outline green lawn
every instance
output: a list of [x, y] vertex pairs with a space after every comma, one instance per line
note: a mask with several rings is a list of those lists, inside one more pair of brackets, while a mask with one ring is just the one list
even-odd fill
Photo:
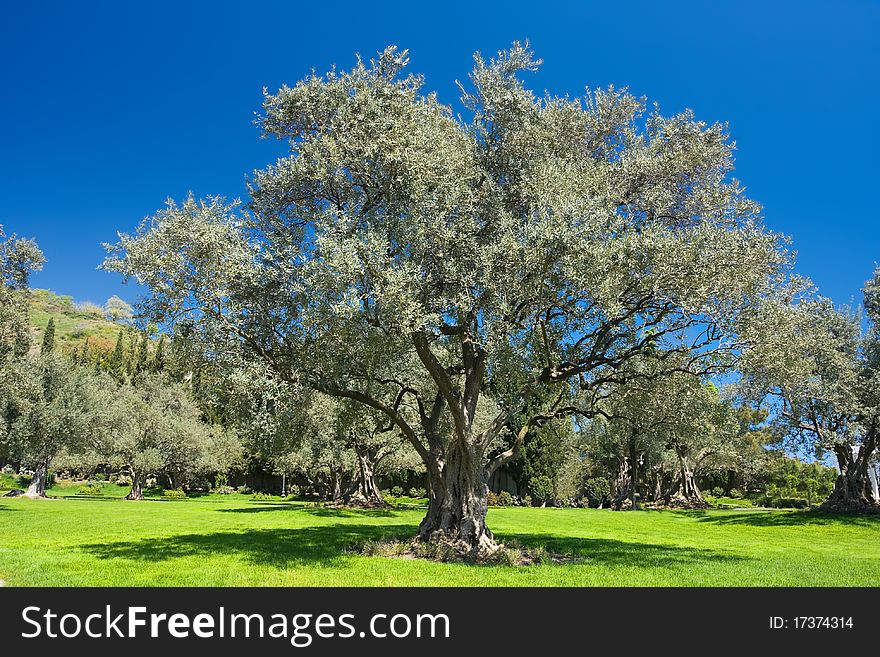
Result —
[[102, 496], [85, 498], [73, 495], [78, 487], [53, 489], [67, 498], [36, 501], [18, 498], [0, 498], [0, 577], [9, 585], [109, 586], [196, 585], [221, 586], [268, 585], [569, 586], [771, 585], [880, 586], [880, 518], [833, 518], [796, 512], [717, 510], [706, 512], [620, 512], [574, 509], [492, 508], [489, 523], [501, 540], [517, 538], [522, 544], [582, 555], [582, 562], [522, 567], [476, 566], [355, 555], [349, 547], [367, 540], [412, 535], [423, 510], [356, 511], [322, 508], [298, 502], [258, 502], [242, 495], [210, 496], [195, 499], [128, 502], [111, 496], [124, 494], [124, 489], [108, 486]]

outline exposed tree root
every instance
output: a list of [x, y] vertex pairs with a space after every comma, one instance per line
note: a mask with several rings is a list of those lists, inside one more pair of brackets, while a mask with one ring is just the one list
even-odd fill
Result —
[[355, 549], [357, 553], [366, 556], [378, 556], [405, 559], [421, 559], [439, 562], [465, 563], [479, 565], [527, 566], [538, 565], [571, 563], [581, 560], [575, 556], [549, 552], [544, 547], [532, 548], [523, 547], [514, 541], [507, 545], [495, 544], [495, 548], [491, 553], [478, 551], [463, 541], [437, 540], [427, 541], [418, 538], [405, 541], [394, 540], [369, 542]]
[[850, 498], [844, 498], [832, 496], [817, 508], [820, 512], [839, 514], [864, 515], [869, 515], [880, 514], [880, 505], [876, 502]]

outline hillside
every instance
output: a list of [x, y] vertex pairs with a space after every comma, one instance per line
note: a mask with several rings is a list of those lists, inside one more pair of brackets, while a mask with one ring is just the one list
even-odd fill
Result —
[[95, 347], [102, 351], [112, 350], [120, 330], [126, 328], [126, 324], [110, 321], [105, 317], [101, 306], [88, 302], [77, 303], [69, 296], [58, 295], [48, 290], [34, 289], [31, 291], [30, 308], [30, 319], [32, 334], [32, 345], [38, 348], [42, 340], [44, 332], [50, 318], [54, 319], [56, 330], [56, 347], [64, 352], [88, 339], [91, 346]]

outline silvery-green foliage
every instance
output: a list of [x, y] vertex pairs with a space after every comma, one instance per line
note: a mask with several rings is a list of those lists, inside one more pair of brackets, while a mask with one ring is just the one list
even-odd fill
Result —
[[0, 392], [0, 417], [4, 418], [5, 432], [0, 437], [5, 443], [6, 450], [27, 469], [47, 465], [62, 451], [74, 453], [91, 448], [97, 438], [98, 431], [97, 414], [100, 408], [98, 378], [84, 369], [74, 365], [59, 355], [54, 353], [30, 358], [19, 359], [4, 367]]
[[26, 298], [28, 277], [32, 272], [41, 270], [44, 260], [44, 256], [34, 241], [18, 237], [14, 235], [7, 236], [2, 225], [0, 225], [0, 359], [11, 353], [22, 355], [27, 351], [30, 340]]
[[[816, 296], [805, 297], [797, 303], [768, 305], [764, 310], [764, 330], [754, 346], [743, 353], [742, 365], [745, 376], [741, 386], [748, 396], [759, 399], [769, 392], [771, 402], [779, 406], [778, 425], [784, 435], [814, 445], [821, 450], [834, 450], [840, 458], [848, 459], [853, 446], [861, 444], [874, 451], [880, 424], [880, 362], [877, 358], [877, 318], [876, 303], [877, 273], [865, 286], [865, 317], [846, 308], [837, 309], [829, 299]], [[865, 318], [868, 322], [868, 331], [862, 330]]]
[[111, 380], [105, 380], [96, 412], [101, 413], [100, 436], [95, 448], [112, 467], [137, 473], [141, 478], [162, 473], [170, 474], [177, 483], [196, 475], [226, 471], [242, 452], [234, 433], [221, 427], [209, 425], [202, 420], [201, 413], [184, 384], [172, 383], [157, 375], [145, 375], [135, 384], [129, 382], [118, 384]]
[[[756, 308], [776, 296], [791, 266], [782, 238], [762, 228], [759, 208], [731, 176], [734, 146], [723, 125], [707, 125], [686, 112], [668, 118], [622, 89], [588, 90], [582, 98], [537, 97], [522, 84], [522, 75], [539, 66], [527, 46], [517, 44], [490, 61], [478, 56], [463, 98], [471, 120], [462, 120], [423, 87], [422, 77], [404, 74], [408, 55], [392, 47], [349, 71], [315, 75], [266, 97], [260, 123], [266, 135], [288, 140], [291, 153], [251, 177], [247, 207], [215, 198], [169, 205], [112, 248], [106, 266], [149, 286], [151, 293], [142, 310], [148, 317], [189, 326], [219, 358], [230, 351], [263, 360], [281, 379], [362, 403], [392, 419], [425, 459], [440, 455], [444, 439], [485, 448], [542, 387], [559, 391], [533, 410], [536, 416], [554, 416], [616, 381], [623, 365], [652, 345], [700, 355], [700, 368], [729, 366], [743, 320], [755, 322]], [[488, 382], [512, 362], [526, 363], [526, 381], [504, 399], [491, 422], [473, 426]]]

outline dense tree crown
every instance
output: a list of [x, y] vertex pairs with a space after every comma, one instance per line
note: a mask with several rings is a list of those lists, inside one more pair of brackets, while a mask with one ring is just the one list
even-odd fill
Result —
[[27, 351], [30, 340], [27, 319], [27, 307], [24, 295], [27, 291], [27, 284], [30, 273], [40, 270], [44, 262], [44, 256], [35, 242], [15, 235], [7, 236], [2, 225], [0, 225], [0, 362], [11, 354], [21, 356]]
[[766, 329], [753, 348], [746, 350], [741, 361], [746, 392], [754, 399], [768, 398], [778, 411], [775, 417], [777, 426], [785, 435], [819, 454], [829, 451], [835, 454], [840, 471], [834, 493], [825, 505], [827, 509], [851, 511], [878, 508], [868, 477], [868, 470], [880, 444], [880, 342], [878, 338], [880, 286], [880, 268], [864, 288], [864, 316], [849, 309], [836, 309], [829, 299], [810, 295], [793, 304], [771, 304], [765, 309]]
[[[705, 373], [729, 366], [743, 327], [758, 320], [761, 304], [783, 292], [790, 263], [781, 238], [762, 228], [759, 208], [731, 176], [734, 146], [722, 125], [705, 125], [687, 111], [667, 118], [624, 90], [588, 90], [583, 98], [536, 97], [520, 79], [540, 64], [526, 47], [516, 44], [490, 61], [478, 56], [462, 97], [469, 119], [460, 119], [433, 94], [422, 92], [422, 77], [405, 73], [407, 55], [393, 48], [347, 72], [331, 72], [266, 95], [260, 123], [265, 135], [288, 140], [291, 154], [252, 175], [247, 206], [215, 198], [171, 203], [112, 248], [105, 267], [135, 278], [151, 291], [141, 311], [154, 320], [197, 334], [212, 359], [264, 360], [281, 378], [332, 396], [350, 399], [387, 416], [423, 459], [430, 482], [430, 507], [420, 532], [425, 539], [440, 535], [479, 551], [494, 548], [485, 521], [485, 475], [515, 457], [529, 428], [575, 413], [590, 415], [612, 386], [642, 375], [626, 363], [657, 347], [672, 355], [669, 370]], [[516, 418], [517, 438], [502, 451], [499, 435]]]

